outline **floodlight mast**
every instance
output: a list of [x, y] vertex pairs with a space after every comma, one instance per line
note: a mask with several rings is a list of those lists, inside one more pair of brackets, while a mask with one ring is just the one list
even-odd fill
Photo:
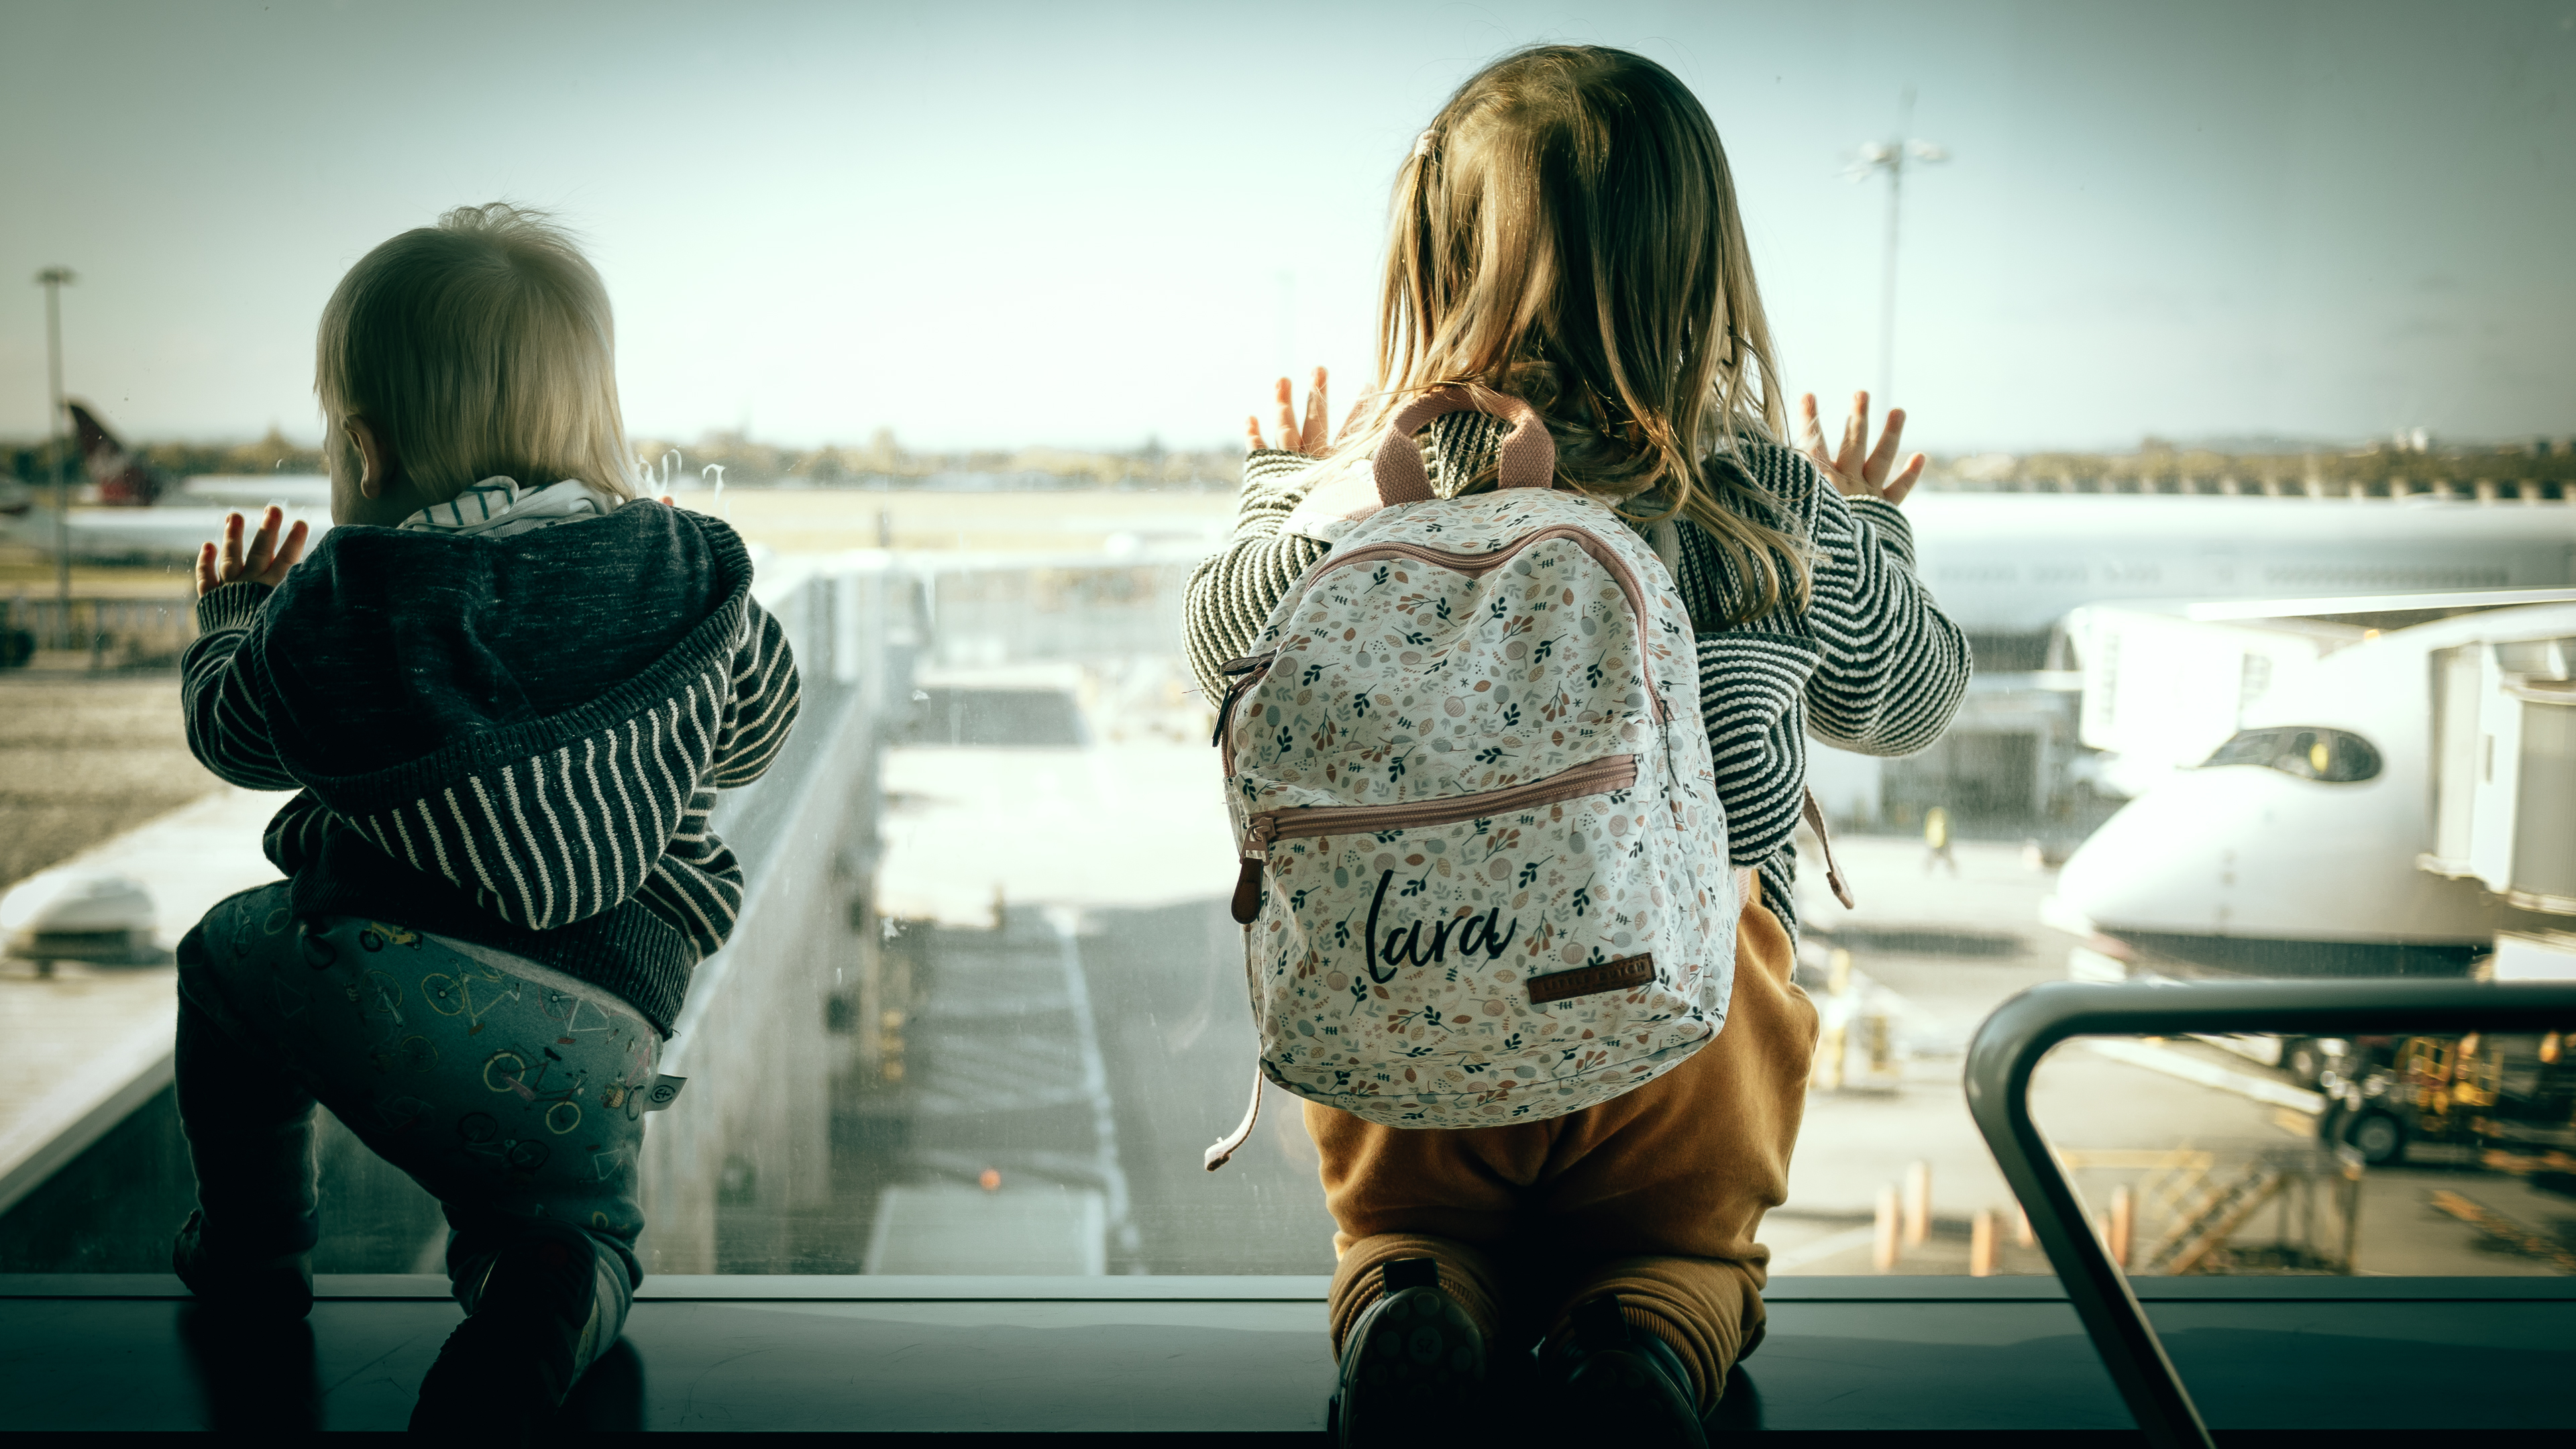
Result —
[[62, 287], [76, 282], [76, 275], [68, 267], [55, 266], [42, 269], [34, 280], [46, 289], [49, 393], [49, 437], [53, 440], [56, 504], [55, 536], [58, 584], [57, 647], [72, 648], [68, 530], [70, 441], [63, 435], [67, 409], [64, 391], [60, 331], [59, 294]]
[[1908, 136], [1915, 93], [1910, 85], [1902, 93], [1900, 122], [1895, 139], [1863, 146], [1845, 174], [1850, 180], [1861, 181], [1883, 172], [1888, 180], [1883, 274], [1878, 403], [1882, 411], [1892, 405], [1894, 344], [1902, 179], [1909, 164], [1940, 164], [1950, 159], [1948, 150], [1939, 144]]

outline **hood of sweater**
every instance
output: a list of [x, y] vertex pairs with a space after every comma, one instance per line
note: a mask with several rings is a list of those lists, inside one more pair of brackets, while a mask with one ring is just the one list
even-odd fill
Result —
[[550, 484], [527, 486], [505, 476], [495, 476], [476, 483], [451, 500], [421, 509], [402, 521], [400, 528], [458, 535], [504, 538], [546, 527], [606, 515], [622, 505], [618, 497], [578, 480], [563, 480]]
[[[654, 504], [631, 504], [600, 515], [586, 509], [529, 529], [335, 527], [268, 600], [243, 647], [282, 763], [333, 814], [395, 860], [444, 878], [510, 924], [543, 931], [600, 914], [636, 893], [699, 792], [726, 732], [730, 657], [745, 632], [753, 569], [742, 542], [724, 523]], [[525, 492], [570, 503], [578, 484]]]

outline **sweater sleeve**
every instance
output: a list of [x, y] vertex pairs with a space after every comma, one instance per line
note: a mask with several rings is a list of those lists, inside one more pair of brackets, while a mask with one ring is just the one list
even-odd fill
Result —
[[1184, 648], [1191, 667], [1211, 704], [1223, 698], [1226, 689], [1217, 667], [1245, 653], [1272, 610], [1306, 568], [1330, 549], [1324, 542], [1282, 532], [1281, 524], [1304, 498], [1311, 481], [1314, 460], [1285, 450], [1258, 450], [1248, 456], [1236, 520], [1222, 551], [1198, 566], [1187, 583], [1184, 604]]
[[[1719, 796], [1726, 810], [1729, 861], [1736, 866], [1762, 865], [1786, 849], [1798, 824], [1806, 766], [1803, 698], [1822, 656], [1815, 631], [1795, 603], [1784, 599], [1757, 616], [1726, 623], [1752, 592], [1733, 556], [1695, 521], [1684, 517], [1669, 524], [1669, 565], [1696, 627], [1701, 720], [1707, 733]], [[1768, 471], [1761, 481], [1774, 493], [1786, 493], [1801, 480], [1774, 449], [1754, 459]], [[1781, 519], [1803, 537], [1809, 533], [1811, 506], [1789, 506]], [[1666, 552], [1663, 529], [1656, 530], [1659, 557]]]
[[784, 744], [801, 706], [800, 682], [790, 646], [778, 621], [755, 601], [746, 601], [745, 637], [734, 653], [732, 664], [733, 708], [731, 722], [717, 746], [712, 782], [718, 789], [742, 787], [760, 778]]
[[224, 585], [198, 598], [195, 611], [200, 632], [182, 658], [182, 700], [187, 741], [195, 757], [220, 779], [237, 786], [260, 790], [295, 790], [301, 783], [286, 771], [276, 747], [265, 711], [250, 681], [240, 652], [273, 589], [270, 585], [244, 581]]
[[1935, 603], [1914, 572], [1910, 527], [1899, 508], [1876, 499], [1847, 499], [1820, 482], [1814, 533], [1815, 554], [1810, 615], [1822, 658], [1805, 691], [1809, 729], [1820, 741], [1870, 755], [1901, 756], [1921, 751], [1935, 742], [1954, 718], [1973, 668], [1965, 634]]
[[1788, 846], [1798, 823], [1807, 763], [1797, 701], [1818, 666], [1818, 651], [1812, 638], [1792, 632], [1740, 628], [1697, 636], [1702, 721], [1709, 740], [1717, 792], [1726, 812], [1730, 864], [1756, 866]]

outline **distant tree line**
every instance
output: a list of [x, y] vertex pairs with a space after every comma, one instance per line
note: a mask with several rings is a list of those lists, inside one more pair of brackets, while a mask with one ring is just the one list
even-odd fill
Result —
[[1085, 487], [1232, 486], [1240, 477], [1242, 454], [1237, 449], [1167, 450], [1152, 438], [1133, 450], [1080, 450], [1044, 446], [922, 453], [901, 447], [891, 430], [879, 429], [865, 445], [795, 448], [766, 443], [732, 431], [711, 432], [692, 444], [638, 438], [634, 446], [641, 462], [656, 467], [667, 453], [678, 452], [677, 466], [693, 485], [705, 464], [723, 465], [725, 481], [758, 485], [830, 487], [913, 486], [948, 474], [1021, 479], [1034, 486]]
[[[1087, 487], [1231, 486], [1240, 476], [1241, 454], [1233, 449], [1171, 451], [1150, 440], [1136, 450], [1085, 450], [1038, 447], [950, 452], [916, 452], [899, 447], [890, 431], [880, 430], [867, 445], [796, 448], [763, 442], [736, 432], [712, 432], [691, 443], [640, 437], [632, 445], [640, 464], [658, 469], [669, 453], [674, 471], [696, 487], [704, 465], [722, 465], [728, 484], [825, 487], [912, 486], [946, 475], [994, 476], [1024, 480], [1032, 486]], [[319, 448], [289, 440], [275, 429], [251, 443], [127, 442], [129, 449], [174, 479], [211, 474], [317, 474], [326, 470]], [[50, 440], [0, 440], [8, 475], [32, 485], [52, 483], [56, 445]], [[75, 449], [69, 470], [75, 484], [86, 481], [83, 463]]]
[[2561, 498], [2576, 490], [2576, 441], [2539, 439], [2527, 444], [2437, 446], [2429, 443], [2377, 443], [2354, 450], [2288, 448], [2240, 451], [2178, 446], [2150, 437], [2133, 453], [2042, 452], [2018, 455], [1994, 453], [1953, 457], [1937, 461], [1925, 483], [1933, 490], [2116, 493], [2245, 494], [2281, 496], [2399, 496], [2431, 492], [2473, 496], [2500, 490], [2508, 495]]
[[[2576, 495], [2576, 440], [2469, 446], [2381, 443], [2350, 450], [2289, 448], [2231, 451], [2175, 445], [2150, 437], [2136, 451], [1958, 455], [1936, 460], [1925, 486], [1936, 491], [2021, 491], [2111, 493], [2227, 493], [2347, 496], [2357, 490], [2376, 496], [2447, 489], [2467, 495], [2486, 483], [2514, 495], [2527, 485], [2551, 498]], [[707, 433], [691, 444], [641, 437], [632, 443], [640, 465], [658, 471], [668, 463], [676, 481], [699, 487], [705, 465], [722, 465], [728, 484], [798, 487], [909, 487], [966, 474], [1033, 487], [1231, 487], [1240, 476], [1241, 454], [1233, 449], [1167, 450], [1152, 440], [1130, 451], [1036, 447], [920, 453], [901, 447], [890, 430], [880, 429], [865, 445], [791, 448], [728, 431]], [[246, 444], [169, 441], [127, 445], [175, 480], [205, 474], [318, 474], [325, 470], [320, 450], [271, 431]], [[49, 440], [0, 440], [7, 475], [34, 486], [54, 479], [54, 444]], [[75, 484], [86, 479], [76, 452], [70, 467]]]

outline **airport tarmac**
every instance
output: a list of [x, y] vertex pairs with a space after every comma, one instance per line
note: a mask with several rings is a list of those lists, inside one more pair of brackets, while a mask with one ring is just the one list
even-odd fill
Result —
[[0, 674], [0, 887], [224, 787], [191, 756], [185, 741], [175, 672], [150, 675], [50, 678]]

